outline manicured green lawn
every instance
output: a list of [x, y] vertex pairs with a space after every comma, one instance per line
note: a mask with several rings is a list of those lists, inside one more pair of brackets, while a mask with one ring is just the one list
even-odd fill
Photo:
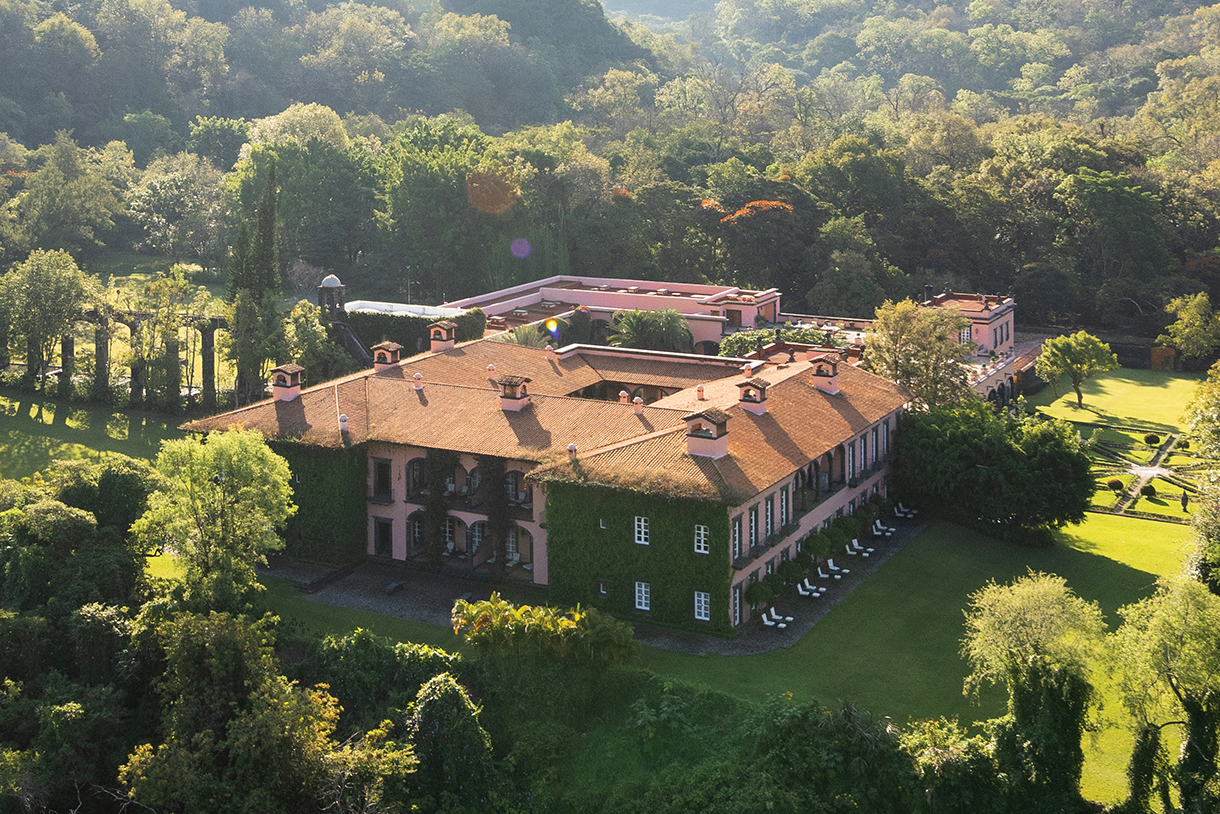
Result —
[[[999, 691], [984, 692], [978, 707], [962, 695], [962, 681], [969, 669], [959, 654], [963, 612], [969, 595], [992, 578], [1004, 583], [1033, 570], [1060, 574], [1079, 595], [1098, 602], [1112, 626], [1118, 621], [1117, 608], [1149, 595], [1158, 575], [1178, 570], [1183, 557], [1185, 528], [1122, 517], [1090, 515], [1088, 522], [1059, 536], [1060, 544], [1043, 551], [998, 542], [949, 524], [934, 524], [859, 587], [792, 648], [749, 657], [697, 656], [649, 649], [645, 663], [655, 671], [755, 700], [785, 691], [830, 703], [849, 699], [878, 714], [892, 716], [896, 721], [945, 715], [973, 721], [1002, 714], [1003, 698]], [[1105, 732], [1099, 742], [1100, 758], [1091, 754], [1085, 787], [1087, 795], [1110, 801], [1122, 795], [1124, 769], [1131, 738], [1125, 731]], [[792, 601], [783, 607], [801, 607]]]
[[1049, 385], [1029, 399], [1030, 404], [1055, 417], [1078, 422], [1091, 422], [1164, 431], [1178, 431], [1183, 411], [1201, 377], [1195, 374], [1182, 374], [1158, 371], [1121, 368], [1086, 382], [1082, 387], [1084, 405], [1078, 408], [1069, 380], [1065, 377], [1057, 384], [1059, 396], [1055, 396], [1055, 389]]
[[151, 459], [155, 457], [163, 440], [183, 436], [176, 428], [181, 419], [160, 416], [125, 413], [103, 406], [64, 402], [9, 390], [0, 391], [0, 446], [0, 478], [22, 478], [47, 469], [54, 460], [91, 458], [107, 452], [116, 452], [136, 458]]
[[1154, 478], [1149, 482], [1156, 488], [1157, 494], [1153, 497], [1140, 496], [1137, 502], [1130, 507], [1136, 511], [1168, 516], [1177, 519], [1185, 518], [1193, 514], [1194, 506], [1193, 496], [1188, 503], [1187, 510], [1183, 512], [1180, 500], [1182, 489], [1161, 478]]

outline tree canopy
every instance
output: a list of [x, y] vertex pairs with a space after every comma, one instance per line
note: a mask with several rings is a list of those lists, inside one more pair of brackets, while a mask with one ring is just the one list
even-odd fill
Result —
[[906, 388], [912, 394], [912, 404], [918, 409], [926, 409], [975, 399], [978, 395], [969, 387], [969, 369], [964, 363], [973, 351], [973, 345], [959, 340], [962, 331], [969, 326], [969, 321], [954, 309], [922, 308], [908, 299], [895, 303], [888, 300], [876, 310], [875, 319], [865, 339], [864, 365], [870, 370]]
[[137, 538], [148, 548], [164, 547], [174, 552], [186, 568], [186, 580], [219, 607], [239, 600], [242, 592], [258, 585], [253, 568], [266, 562], [266, 555], [284, 547], [278, 532], [297, 507], [292, 503], [287, 462], [268, 448], [259, 432], [235, 430], [209, 435], [206, 439], [192, 438], [164, 442], [155, 466], [164, 479], [164, 487], [149, 498], [149, 509], [132, 527]]
[[1045, 342], [1035, 365], [1036, 375], [1054, 385], [1063, 374], [1068, 376], [1078, 400], [1078, 406], [1083, 406], [1082, 384], [1097, 373], [1113, 370], [1119, 367], [1117, 356], [1110, 350], [1109, 346], [1083, 330], [1069, 336], [1052, 337]]

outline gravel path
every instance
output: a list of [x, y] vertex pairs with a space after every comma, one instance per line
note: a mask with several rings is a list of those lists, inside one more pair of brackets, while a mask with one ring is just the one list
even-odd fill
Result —
[[[484, 580], [413, 569], [396, 563], [367, 562], [346, 573], [336, 574], [332, 569], [275, 558], [260, 574], [287, 579], [301, 587], [307, 600], [415, 620], [446, 627], [450, 625], [450, 611], [456, 599], [486, 600], [497, 586]], [[822, 618], [927, 525], [921, 520], [889, 520], [899, 528], [892, 538], [861, 541], [877, 550], [868, 559], [857, 556], [835, 557], [837, 564], [852, 571], [841, 580], [833, 580], [828, 592], [816, 600], [795, 595], [778, 599], [776, 604], [778, 612], [796, 619], [783, 631], [765, 627], [753, 619], [732, 640], [636, 623], [636, 640], [648, 646], [697, 655], [754, 655], [794, 645]], [[320, 582], [326, 585], [312, 593], [307, 588]]]

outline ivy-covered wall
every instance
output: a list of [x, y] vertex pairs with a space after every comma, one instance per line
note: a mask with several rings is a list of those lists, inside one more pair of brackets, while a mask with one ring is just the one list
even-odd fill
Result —
[[332, 565], [346, 565], [363, 560], [367, 554], [367, 449], [363, 444], [344, 450], [317, 447], [290, 440], [269, 439], [268, 444], [275, 452], [286, 459], [292, 474], [293, 501], [298, 505], [298, 512], [289, 522], [286, 529], [287, 555], [298, 559]]
[[[349, 312], [346, 316], [347, 324], [366, 347], [385, 341], [393, 341], [403, 346], [405, 355], [409, 355], [428, 350], [430, 346], [428, 326], [439, 320], [435, 318], [408, 315], [360, 312]], [[460, 342], [482, 338], [486, 325], [486, 316], [481, 309], [475, 308], [464, 314], [449, 319], [457, 324], [456, 339]]]
[[[598, 607], [622, 619], [655, 623], [704, 631], [731, 632], [730, 593], [729, 522], [725, 505], [683, 498], [668, 498], [578, 484], [552, 482], [547, 484], [547, 548], [550, 588], [556, 605], [580, 604]], [[694, 620], [694, 591], [710, 593], [710, 622]], [[648, 582], [651, 589], [651, 611], [635, 610], [635, 582]], [[635, 542], [634, 521], [637, 514], [648, 518], [650, 544], [641, 546]], [[709, 553], [701, 554], [694, 551], [694, 531], [696, 524], [709, 527]], [[606, 583], [607, 596], [599, 597], [598, 582]]]

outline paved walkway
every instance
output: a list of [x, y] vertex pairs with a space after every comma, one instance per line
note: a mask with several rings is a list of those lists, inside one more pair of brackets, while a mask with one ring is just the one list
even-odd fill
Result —
[[[451, 609], [456, 599], [485, 600], [500, 586], [484, 580], [418, 570], [391, 563], [367, 562], [346, 573], [275, 557], [268, 568], [260, 569], [260, 574], [286, 579], [303, 588], [307, 600], [425, 622], [448, 628]], [[888, 520], [899, 529], [891, 539], [861, 539], [861, 543], [877, 549], [868, 559], [857, 556], [834, 557], [836, 564], [852, 571], [845, 578], [828, 582], [829, 591], [816, 600], [795, 595], [778, 599], [775, 605], [781, 614], [795, 618], [784, 631], [765, 627], [757, 620], [750, 621], [731, 639], [635, 624], [636, 640], [648, 646], [699, 655], [754, 655], [794, 645], [824, 616], [927, 525], [922, 520]], [[309, 586], [325, 585], [310, 593]]]

